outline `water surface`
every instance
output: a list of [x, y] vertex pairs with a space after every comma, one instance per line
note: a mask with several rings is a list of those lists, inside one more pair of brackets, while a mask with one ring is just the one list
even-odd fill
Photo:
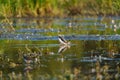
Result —
[[[96, 79], [101, 80], [101, 79], [106, 80], [118, 80], [120, 77], [120, 56], [119, 52], [120, 48], [120, 41], [119, 43], [120, 37], [119, 33], [120, 25], [120, 21], [119, 17], [81, 17], [77, 18], [30, 18], [32, 19], [24, 18], [11, 18], [8, 20], [12, 23], [8, 23], [3, 19], [0, 20], [0, 41], [1, 39], [0, 45], [1, 43], [0, 50], [0, 78], [10, 80], [8, 79], [14, 80], [12, 79], [17, 80], [17, 79], [22, 80], [98, 80]], [[65, 39], [71, 42], [72, 43], [68, 46], [60, 46], [58, 39], [58, 34], [64, 35]], [[12, 29], [13, 26], [15, 30]], [[114, 20], [114, 23], [111, 21]]]

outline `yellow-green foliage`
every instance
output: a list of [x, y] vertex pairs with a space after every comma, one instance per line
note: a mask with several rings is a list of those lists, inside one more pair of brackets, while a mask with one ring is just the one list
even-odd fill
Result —
[[0, 16], [3, 17], [29, 17], [27, 16], [31, 17], [46, 16], [66, 16], [73, 15], [71, 16], [78, 15], [119, 15], [120, 13], [120, 9], [119, 11], [120, 5], [120, 0], [1, 0], [0, 3]]

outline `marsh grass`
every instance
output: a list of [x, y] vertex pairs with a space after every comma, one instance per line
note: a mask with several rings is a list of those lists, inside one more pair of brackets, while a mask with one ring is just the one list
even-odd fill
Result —
[[48, 16], [50, 17], [57, 16], [61, 17], [66, 16], [85, 15], [87, 15], [91, 16], [91, 15], [95, 16], [104, 15], [102, 16], [111, 15], [119, 15], [120, 13], [119, 9], [120, 7], [119, 3], [120, 4], [119, 0], [53, 0], [55, 1], [51, 0], [26, 0], [28, 1], [20, 0], [3, 0], [5, 1], [0, 1], [0, 8], [1, 6], [0, 12], [0, 16], [3, 17], [29, 17], [27, 16], [32, 17]]

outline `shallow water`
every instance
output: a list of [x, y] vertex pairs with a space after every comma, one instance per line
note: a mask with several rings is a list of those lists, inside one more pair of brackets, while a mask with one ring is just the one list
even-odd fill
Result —
[[[119, 52], [120, 48], [120, 34], [119, 36], [120, 21], [119, 17], [82, 17], [78, 18], [30, 18], [32, 19], [24, 18], [11, 18], [8, 20], [12, 23], [3, 22], [6, 20], [2, 19], [0, 21], [0, 41], [1, 39], [0, 45], [1, 43], [0, 50], [0, 78], [4, 80], [5, 79], [18, 80], [16, 79], [23, 80], [98, 80], [96, 79], [101, 80], [101, 79], [106, 80], [118, 80], [120, 77], [120, 56]], [[59, 44], [58, 37], [59, 34], [64, 35], [65, 39], [71, 42], [72, 43], [68, 46], [62, 46]], [[11, 30], [11, 26], [15, 27], [15, 31]], [[115, 24], [118, 27], [114, 27]], [[114, 20], [114, 23], [111, 21]]]

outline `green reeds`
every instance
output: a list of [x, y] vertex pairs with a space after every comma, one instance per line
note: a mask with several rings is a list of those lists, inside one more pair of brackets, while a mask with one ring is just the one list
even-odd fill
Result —
[[71, 15], [69, 16], [80, 15], [94, 15], [92, 16], [101, 15], [119, 15], [120, 13], [119, 9], [120, 7], [120, 1], [118, 0], [53, 0], [55, 1], [51, 0], [3, 0], [5, 1], [0, 1], [0, 17], [5, 17], [3, 16], [10, 17], [29, 17], [46, 16], [67, 16]]

